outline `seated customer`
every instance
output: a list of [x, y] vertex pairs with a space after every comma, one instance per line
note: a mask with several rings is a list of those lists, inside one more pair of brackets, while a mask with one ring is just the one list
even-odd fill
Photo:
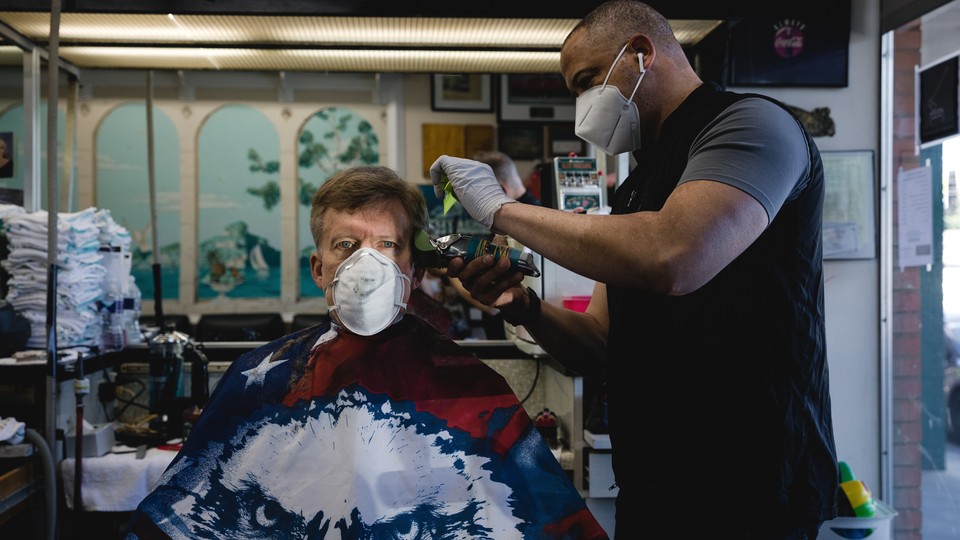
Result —
[[186, 442], [155, 488], [140, 504], [128, 527], [128, 538], [324, 538], [349, 539], [424, 538], [560, 539], [607, 538], [503, 377], [417, 316], [403, 313], [412, 289], [418, 286], [424, 272], [413, 259], [414, 232], [426, 225], [426, 205], [419, 191], [386, 167], [358, 167], [337, 174], [325, 182], [313, 198], [311, 228], [318, 251], [310, 258], [314, 281], [325, 291], [332, 321], [303, 329], [237, 358], [224, 375]]

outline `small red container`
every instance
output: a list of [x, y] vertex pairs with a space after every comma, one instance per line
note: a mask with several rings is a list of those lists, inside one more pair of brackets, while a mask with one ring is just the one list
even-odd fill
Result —
[[583, 295], [564, 297], [562, 301], [563, 307], [578, 312], [585, 312], [586, 309], [591, 299], [591, 296]]

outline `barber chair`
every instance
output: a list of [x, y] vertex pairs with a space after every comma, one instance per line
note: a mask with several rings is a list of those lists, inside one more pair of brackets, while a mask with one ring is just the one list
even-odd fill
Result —
[[314, 326], [318, 324], [325, 323], [330, 321], [329, 315], [325, 314], [295, 314], [292, 320], [291, 332], [293, 332]]
[[286, 327], [281, 315], [277, 313], [251, 313], [249, 314], [206, 314], [201, 316], [197, 324], [194, 337], [197, 342], [224, 341], [242, 342], [247, 341], [270, 341], [282, 337], [286, 332]]

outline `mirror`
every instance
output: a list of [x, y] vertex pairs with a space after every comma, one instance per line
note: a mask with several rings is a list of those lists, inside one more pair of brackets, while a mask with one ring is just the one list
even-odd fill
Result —
[[[30, 211], [48, 208], [47, 189], [48, 184], [47, 163], [40, 158], [47, 155], [47, 81], [49, 77], [46, 51], [36, 46], [21, 35], [0, 24], [0, 203], [21, 205]], [[73, 172], [72, 139], [67, 137], [72, 116], [79, 71], [72, 64], [60, 63], [58, 80], [57, 157], [60, 168], [58, 175], [58, 210], [72, 211], [75, 196], [72, 188]]]
[[22, 134], [23, 68], [24, 51], [6, 36], [0, 34], [0, 204], [23, 204], [23, 179], [22, 170], [23, 144]]

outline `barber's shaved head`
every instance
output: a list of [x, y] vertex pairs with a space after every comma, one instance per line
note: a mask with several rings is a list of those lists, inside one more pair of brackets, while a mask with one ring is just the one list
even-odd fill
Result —
[[599, 49], [620, 49], [633, 34], [640, 33], [649, 36], [661, 53], [672, 57], [677, 54], [685, 55], [667, 19], [647, 4], [632, 0], [613, 0], [602, 4], [592, 11], [577, 24], [567, 37], [565, 42], [574, 34], [583, 33], [582, 39], [592, 47]]

